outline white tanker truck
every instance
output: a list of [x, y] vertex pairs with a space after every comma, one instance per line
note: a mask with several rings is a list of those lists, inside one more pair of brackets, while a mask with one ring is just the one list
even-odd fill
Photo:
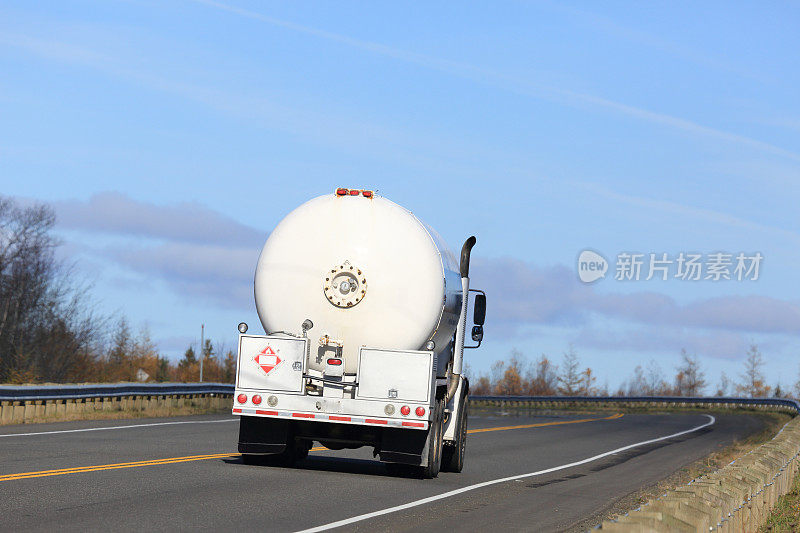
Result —
[[[459, 263], [435, 231], [406, 209], [367, 190], [337, 189], [334, 194], [317, 197], [296, 208], [277, 225], [262, 249], [255, 274], [255, 302], [266, 335], [247, 334], [247, 325], [241, 322], [233, 413], [241, 416], [238, 448], [245, 463], [260, 463], [268, 456], [287, 465], [305, 457], [315, 440], [331, 450], [369, 446], [394, 470], [417, 469], [423, 477], [435, 478], [441, 470], [459, 472], [463, 469], [467, 429], [468, 381], [462, 374], [463, 349], [478, 347], [482, 341], [486, 301], [483, 291], [469, 288], [470, 251], [477, 240], [472, 236], [464, 243]], [[464, 346], [469, 292], [475, 292], [472, 336], [475, 346]]]

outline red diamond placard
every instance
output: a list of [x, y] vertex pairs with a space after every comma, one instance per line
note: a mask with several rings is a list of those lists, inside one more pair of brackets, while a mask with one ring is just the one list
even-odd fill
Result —
[[256, 363], [264, 372], [267, 376], [282, 360], [269, 345], [263, 350], [253, 357], [253, 359]]

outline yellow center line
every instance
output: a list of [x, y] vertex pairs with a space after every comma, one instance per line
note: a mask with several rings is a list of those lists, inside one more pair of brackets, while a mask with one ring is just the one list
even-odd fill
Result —
[[65, 469], [51, 470], [21, 473], [14, 474], [0, 475], [0, 482], [18, 479], [22, 479], [79, 473], [103, 470], [108, 470], [146, 466], [150, 466], [210, 459], [232, 457], [237, 457], [241, 454], [221, 453], [192, 456], [187, 456], [132, 462], [69, 468]]
[[[0, 475], [0, 482], [25, 479], [99, 471], [169, 464], [224, 458], [234, 458], [242, 455], [237, 453], [217, 453], [210, 454], [187, 456], [119, 463], [39, 471]], [[521, 429], [568, 424], [572, 424], [620, 418], [624, 414], [618, 413], [608, 417], [561, 421], [524, 425], [474, 429], [468, 431], [468, 433], [475, 433]], [[310, 451], [323, 451], [328, 449], [322, 446], [310, 448]]]
[[468, 433], [475, 433], [521, 429], [551, 426], [573, 424], [616, 419], [625, 416], [621, 413], [617, 413], [607, 417], [570, 420], [532, 424], [500, 427], [488, 428], [483, 428], [468, 430]]

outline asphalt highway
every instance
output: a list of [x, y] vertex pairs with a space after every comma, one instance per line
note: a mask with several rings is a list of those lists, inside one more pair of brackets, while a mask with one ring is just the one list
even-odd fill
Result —
[[573, 528], [632, 492], [661, 480], [681, 467], [761, 428], [760, 419], [747, 415], [660, 414], [529, 415], [471, 414], [465, 470], [460, 474], [442, 473], [434, 480], [390, 476], [383, 464], [373, 459], [371, 449], [332, 451], [316, 446], [307, 459], [294, 468], [244, 465], [236, 452], [238, 419], [225, 416], [201, 416], [180, 418], [74, 422], [0, 427], [0, 531], [160, 531], [175, 530], [296, 531], [315, 528], [348, 531], [417, 531], [422, 529], [472, 531], [558, 531]]

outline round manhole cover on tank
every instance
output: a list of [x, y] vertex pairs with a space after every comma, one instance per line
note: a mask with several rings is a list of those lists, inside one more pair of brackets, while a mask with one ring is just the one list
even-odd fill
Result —
[[348, 261], [342, 263], [333, 267], [325, 274], [324, 287], [324, 292], [325, 296], [331, 304], [341, 308], [347, 308], [355, 306], [365, 297], [367, 289], [367, 281], [363, 271]]

